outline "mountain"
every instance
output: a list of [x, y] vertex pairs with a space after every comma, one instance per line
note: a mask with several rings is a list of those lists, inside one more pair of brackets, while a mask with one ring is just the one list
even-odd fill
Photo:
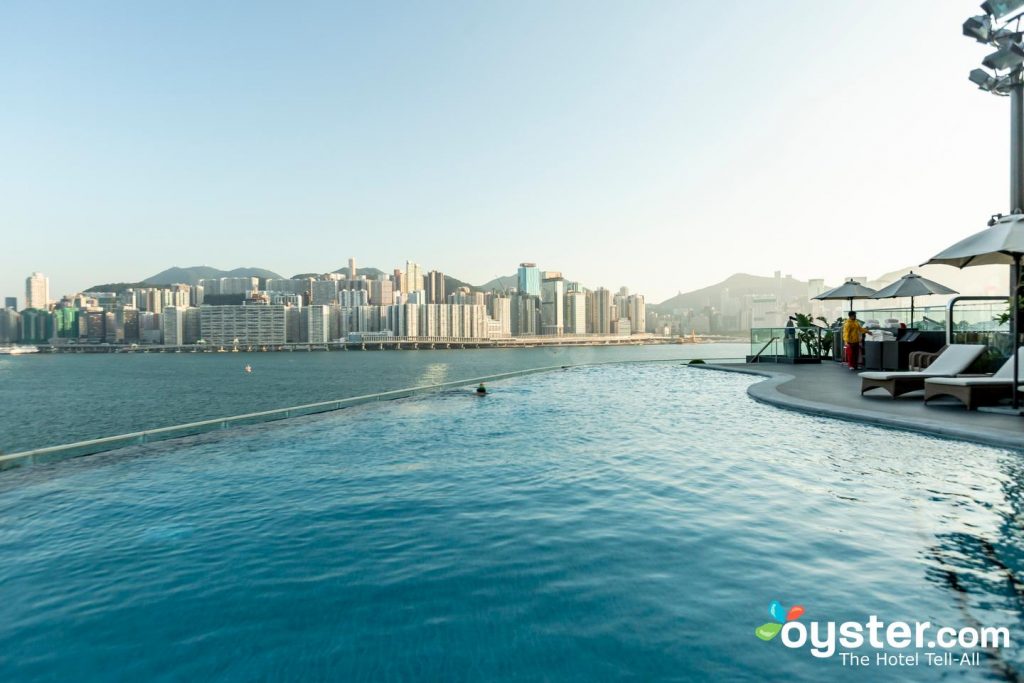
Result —
[[723, 295], [727, 293], [731, 297], [759, 294], [774, 294], [781, 300], [808, 296], [808, 283], [791, 277], [765, 277], [741, 273], [737, 273], [716, 284], [686, 293], [681, 292], [675, 296], [658, 304], [652, 304], [647, 307], [659, 313], [669, 313], [675, 309], [690, 309], [699, 310], [706, 306], [720, 307]]
[[515, 274], [507, 276], [501, 276], [476, 287], [480, 291], [488, 292], [494, 290], [501, 292], [513, 289], [518, 286], [518, 276]]
[[270, 278], [280, 279], [282, 276], [272, 271], [260, 268], [250, 267], [244, 267], [226, 271], [207, 266], [195, 266], [191, 267], [173, 267], [156, 274], [145, 279], [144, 282], [150, 285], [166, 285], [178, 283], [193, 285], [198, 284], [199, 279], [208, 279], [226, 277], [257, 277], [263, 280]]
[[125, 290], [130, 289], [146, 288], [152, 286], [145, 282], [121, 282], [117, 283], [108, 283], [96, 285], [83, 290], [83, 292], [110, 292], [119, 293]]

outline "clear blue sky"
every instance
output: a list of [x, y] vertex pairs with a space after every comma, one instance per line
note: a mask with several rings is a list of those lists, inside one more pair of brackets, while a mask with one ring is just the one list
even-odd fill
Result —
[[960, 35], [960, 24], [979, 4], [957, 0], [570, 2], [44, 2], [8, 2], [0, 8], [0, 294], [23, 296], [23, 279], [33, 269], [48, 273], [55, 296], [100, 282], [140, 279], [172, 265], [260, 266], [284, 273], [334, 270], [354, 254], [362, 264], [390, 269], [408, 258], [479, 284], [529, 259], [590, 286], [629, 286], [656, 301], [740, 271], [768, 274], [777, 269], [805, 278], [880, 273], [917, 262], [982, 226], [988, 214], [1006, 209], [1008, 101], [976, 92], [965, 77], [987, 51]]

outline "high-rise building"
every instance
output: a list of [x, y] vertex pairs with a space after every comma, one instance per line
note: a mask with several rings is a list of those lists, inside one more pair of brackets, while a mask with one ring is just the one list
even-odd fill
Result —
[[523, 294], [537, 296], [541, 296], [541, 277], [540, 272], [535, 263], [525, 262], [520, 264], [518, 271], [518, 291]]
[[348, 277], [352, 280], [356, 279], [357, 275], [356, 259], [353, 257], [348, 258]]
[[431, 304], [441, 304], [445, 303], [445, 279], [443, 273], [432, 269], [427, 275], [425, 284], [426, 296], [426, 303]]
[[268, 304], [245, 305], [203, 306], [200, 310], [201, 337], [208, 343], [221, 346], [234, 344], [236, 340], [239, 344], [262, 345], [277, 345], [286, 343], [286, 321], [285, 306]]
[[644, 296], [639, 294], [633, 294], [626, 297], [626, 305], [625, 312], [631, 324], [631, 334], [638, 334], [646, 332], [646, 308]]
[[581, 291], [571, 291], [566, 293], [565, 298], [565, 334], [585, 334], [587, 330], [586, 319], [586, 304], [587, 298], [585, 292]]
[[330, 341], [330, 317], [331, 307], [324, 305], [315, 305], [308, 307], [307, 328], [307, 339], [310, 344], [322, 344]]
[[5, 297], [5, 301], [4, 308], [8, 309], [17, 310], [17, 297]]
[[185, 344], [185, 313], [188, 308], [181, 306], [166, 306], [163, 311], [163, 322], [164, 344], [170, 346], [181, 346]]
[[602, 287], [593, 292], [593, 296], [590, 300], [591, 305], [588, 309], [588, 329], [597, 334], [607, 335], [611, 333], [611, 321], [612, 297], [610, 291]]
[[370, 281], [369, 286], [369, 303], [378, 306], [386, 306], [394, 303], [394, 286], [392, 281], [385, 276], [381, 276], [379, 279]]
[[19, 341], [19, 329], [21, 316], [14, 308], [6, 307], [0, 311], [0, 343], [9, 343]]
[[401, 291], [406, 294], [424, 289], [423, 275], [421, 267], [419, 264], [407, 260], [405, 266], [405, 279]]
[[25, 292], [26, 308], [46, 310], [49, 304], [49, 281], [47, 277], [41, 273], [37, 272], [33, 272], [26, 280], [26, 288]]
[[542, 322], [541, 335], [558, 336], [564, 334], [564, 312], [565, 280], [560, 277], [543, 279], [541, 287], [541, 316]]
[[490, 316], [497, 324], [496, 335], [492, 334], [488, 336], [494, 336], [507, 337], [511, 335], [511, 322], [512, 318], [511, 303], [511, 298], [504, 296], [494, 296], [490, 302]]
[[337, 281], [329, 280], [315, 280], [310, 282], [310, 305], [329, 305], [337, 302], [338, 285]]

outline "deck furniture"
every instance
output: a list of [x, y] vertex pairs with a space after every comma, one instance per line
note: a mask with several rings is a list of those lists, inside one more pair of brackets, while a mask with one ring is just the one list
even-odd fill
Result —
[[952, 344], [944, 351], [924, 370], [913, 372], [909, 371], [891, 372], [863, 372], [858, 375], [862, 380], [861, 395], [870, 389], [881, 388], [887, 391], [893, 399], [911, 391], [924, 389], [925, 379], [939, 377], [953, 377], [964, 372], [982, 353], [986, 347], [982, 345], [974, 345]]
[[[927, 379], [924, 384], [925, 394], [924, 400], [926, 405], [930, 399], [941, 396], [953, 397], [962, 402], [969, 411], [981, 405], [990, 405], [1011, 397], [1012, 392], [1014, 359], [1011, 355], [993, 375], [972, 377], [968, 376], [931, 378]], [[1019, 348], [1018, 352], [1021, 364], [1024, 365], [1024, 348]]]

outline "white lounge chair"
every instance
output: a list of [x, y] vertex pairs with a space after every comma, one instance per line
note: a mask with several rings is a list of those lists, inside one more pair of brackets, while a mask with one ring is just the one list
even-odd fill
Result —
[[[1013, 372], [1014, 359], [1011, 355], [993, 375], [981, 377], [956, 377], [930, 378], [925, 381], [925, 403], [938, 396], [949, 396], [960, 400], [970, 411], [980, 405], [997, 403], [1004, 398], [1009, 398], [1012, 394]], [[1024, 346], [1018, 350], [1018, 362], [1021, 370], [1024, 370]]]
[[926, 379], [938, 377], [952, 377], [962, 373], [979, 357], [986, 347], [982, 345], [951, 344], [925, 369], [920, 371], [878, 372], [865, 372], [858, 374], [862, 381], [861, 394], [873, 388], [884, 388], [893, 398], [908, 392], [923, 389]]

